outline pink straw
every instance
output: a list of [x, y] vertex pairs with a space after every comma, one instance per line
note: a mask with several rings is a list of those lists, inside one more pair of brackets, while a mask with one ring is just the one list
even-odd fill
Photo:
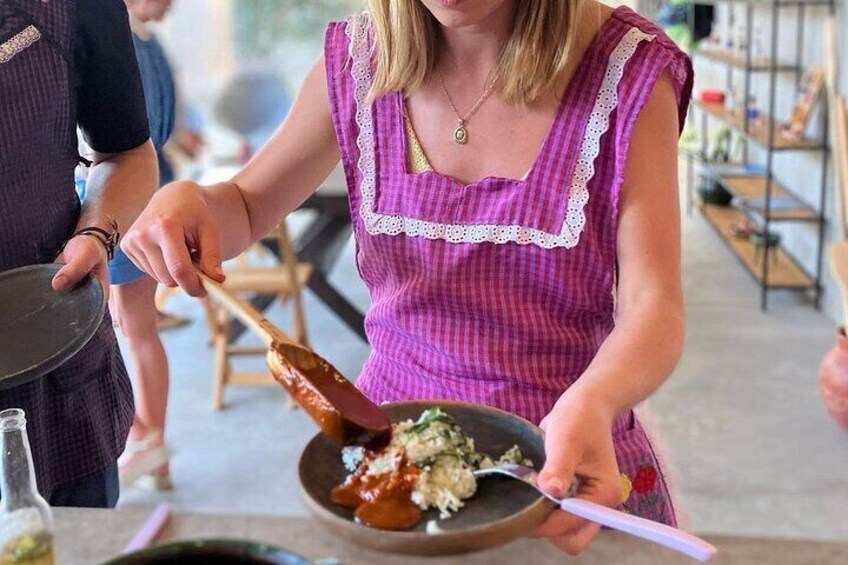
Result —
[[151, 544], [156, 538], [162, 529], [167, 523], [171, 515], [171, 506], [167, 503], [162, 503], [157, 506], [124, 549], [123, 553], [127, 554], [144, 548]]

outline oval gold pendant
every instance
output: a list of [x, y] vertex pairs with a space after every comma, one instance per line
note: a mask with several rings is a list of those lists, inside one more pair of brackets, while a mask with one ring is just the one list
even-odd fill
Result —
[[468, 134], [467, 130], [463, 125], [459, 125], [454, 131], [454, 141], [458, 144], [463, 145], [467, 143], [468, 139]]

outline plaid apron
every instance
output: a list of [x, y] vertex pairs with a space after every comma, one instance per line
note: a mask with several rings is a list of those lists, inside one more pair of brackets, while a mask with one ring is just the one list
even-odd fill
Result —
[[[72, 174], [78, 161], [74, 100], [73, 50], [76, 1], [64, 0], [44, 4], [39, 0], [19, 0], [13, 3], [0, 1], [0, 271], [31, 264], [53, 262], [63, 241], [72, 234], [81, 212]], [[133, 413], [132, 392], [108, 314], [90, 342], [61, 368], [32, 383], [0, 393], [0, 408], [24, 408], [39, 488], [47, 498], [58, 485], [101, 470], [111, 465], [122, 451]]]

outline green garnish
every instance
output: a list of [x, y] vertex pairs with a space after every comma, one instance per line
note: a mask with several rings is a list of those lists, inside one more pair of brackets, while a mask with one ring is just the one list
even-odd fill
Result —
[[431, 426], [433, 424], [438, 422], [446, 425], [451, 429], [458, 428], [458, 425], [453, 418], [446, 414], [439, 407], [435, 407], [424, 411], [416, 422], [411, 427], [406, 430], [407, 433], [417, 434]]

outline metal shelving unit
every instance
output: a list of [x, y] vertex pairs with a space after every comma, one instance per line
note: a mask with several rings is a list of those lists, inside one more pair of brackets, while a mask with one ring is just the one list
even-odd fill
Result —
[[[826, 133], [822, 133], [822, 139], [789, 139], [779, 134], [779, 124], [774, 118], [776, 111], [777, 78], [780, 73], [794, 73], [797, 96], [804, 65], [803, 52], [806, 8], [817, 5], [834, 11], [836, 0], [694, 0], [693, 4], [730, 4], [733, 10], [742, 9], [745, 13], [745, 48], [743, 53], [709, 49], [694, 49], [690, 54], [694, 57], [702, 57], [727, 66], [726, 91], [730, 91], [734, 83], [734, 72], [741, 72], [743, 80], [742, 114], [731, 113], [723, 104], [693, 103], [690, 119], [699, 111], [702, 121], [701, 155], [707, 152], [709, 119], [720, 122], [743, 135], [742, 164], [750, 164], [749, 144], [753, 143], [765, 150], [764, 173], [759, 175], [738, 175], [722, 178], [719, 182], [732, 194], [757, 205], [723, 207], [707, 204], [700, 206], [705, 217], [761, 287], [761, 309], [766, 311], [768, 304], [768, 291], [772, 289], [789, 289], [813, 291], [815, 308], [820, 308], [823, 247], [825, 234], [825, 201], [828, 167], [828, 149]], [[808, 274], [784, 248], [760, 252], [752, 243], [732, 237], [728, 232], [729, 228], [747, 216], [767, 235], [773, 222], [802, 222], [815, 224], [818, 231], [815, 271]], [[815, 151], [821, 153], [820, 180], [817, 206], [812, 206], [792, 192], [791, 188], [780, 184], [774, 175], [774, 159], [776, 152]], [[769, 23], [771, 44], [769, 56], [755, 58], [752, 51], [754, 8], [770, 6]], [[778, 52], [781, 14], [788, 9], [794, 9], [797, 15], [794, 62], [780, 61]], [[758, 73], [767, 75], [768, 83], [767, 113], [762, 120], [750, 120], [747, 106], [752, 90], [752, 76]], [[697, 152], [687, 151], [685, 155], [688, 161], [687, 199], [691, 207], [694, 200], [694, 161], [702, 158]], [[827, 105], [823, 104], [823, 132], [827, 131], [828, 124]], [[694, 21], [690, 16], [690, 28], [694, 30]], [[731, 14], [731, 28], [735, 25]]]

